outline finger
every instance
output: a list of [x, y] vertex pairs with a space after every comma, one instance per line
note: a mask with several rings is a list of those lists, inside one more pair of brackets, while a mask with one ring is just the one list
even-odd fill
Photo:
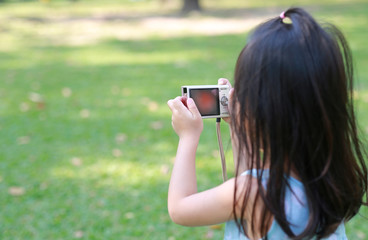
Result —
[[220, 78], [219, 80], [218, 78], [218, 85], [226, 85], [228, 81], [228, 80], [224, 78]]
[[169, 101], [168, 103], [174, 117], [175, 116], [186, 116], [184, 115], [190, 116], [192, 115], [188, 109], [184, 104], [183, 101], [183, 97], [179, 96], [174, 99]]
[[185, 108], [186, 110], [186, 108], [183, 102], [184, 100], [182, 96], [179, 96], [175, 98], [172, 103], [173, 108], [177, 109], [178, 110], [182, 110], [182, 112]]
[[173, 111], [173, 101], [175, 100], [171, 99], [169, 100], [168, 100], [167, 104], [171, 111]]
[[221, 78], [219, 79], [218, 80], [218, 85], [228, 85], [231, 90], [232, 86], [229, 80], [225, 78]]
[[187, 101], [188, 108], [191, 113], [192, 113], [195, 118], [201, 117], [200, 113], [193, 99], [192, 98], [188, 98]]
[[177, 97], [174, 99], [170, 99], [167, 103], [169, 107], [171, 110], [172, 111], [173, 111], [178, 108], [180, 101], [181, 97], [177, 96], [179, 97]]

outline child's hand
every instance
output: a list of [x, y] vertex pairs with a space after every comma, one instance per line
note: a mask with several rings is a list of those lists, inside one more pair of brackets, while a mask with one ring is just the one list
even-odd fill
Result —
[[191, 137], [189, 138], [195, 137], [199, 139], [199, 137], [203, 129], [203, 122], [200, 114], [192, 98], [187, 99], [183, 97], [176, 97], [176, 98], [168, 101], [168, 105], [172, 112], [172, 125], [174, 130], [180, 138]]
[[[228, 79], [222, 78], [221, 77], [218, 81], [218, 85], [228, 85], [230, 90], [229, 93], [229, 102], [228, 100], [229, 105], [228, 108], [231, 115], [231, 110], [232, 110], [230, 105], [232, 100], [231, 101], [234, 89], [232, 88], [231, 84]], [[225, 120], [224, 121], [230, 124], [231, 123], [231, 119], [230, 117], [226, 117], [221, 119]]]

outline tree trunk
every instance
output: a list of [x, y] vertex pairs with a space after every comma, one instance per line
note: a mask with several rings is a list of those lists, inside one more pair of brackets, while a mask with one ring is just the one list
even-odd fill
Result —
[[192, 11], [201, 11], [201, 6], [200, 8], [199, 0], [183, 0], [184, 2], [182, 9], [183, 14], [184, 13], [188, 13]]

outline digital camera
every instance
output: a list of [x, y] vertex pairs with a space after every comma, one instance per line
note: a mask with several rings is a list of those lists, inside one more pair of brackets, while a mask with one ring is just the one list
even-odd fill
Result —
[[182, 92], [182, 96], [193, 99], [203, 119], [204, 118], [220, 118], [229, 116], [228, 104], [229, 98], [229, 90], [230, 90], [228, 85], [194, 85], [190, 86], [181, 86]]

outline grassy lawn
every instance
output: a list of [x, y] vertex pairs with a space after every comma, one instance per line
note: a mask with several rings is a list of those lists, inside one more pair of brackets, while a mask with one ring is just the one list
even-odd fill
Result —
[[[290, 1], [246, 1], [204, 1], [205, 12], [184, 18], [177, 14], [179, 3], [173, 0], [162, 7], [159, 1], [96, 1], [71, 2], [63, 1], [0, 4], [0, 207], [0, 240], [33, 239], [222, 239], [224, 226], [188, 228], [172, 224], [167, 213], [166, 197], [172, 162], [175, 155], [177, 138], [171, 128], [171, 116], [165, 101], [180, 94], [180, 86], [186, 84], [214, 84], [220, 76], [232, 79], [237, 54], [244, 45], [249, 29], [258, 22], [279, 14], [286, 6], [296, 5]], [[317, 19], [337, 24], [347, 36], [355, 57], [356, 75], [356, 99], [359, 121], [363, 132], [368, 133], [368, 51], [367, 43], [368, 3], [364, 1], [307, 0], [298, 2], [309, 9]], [[200, 191], [221, 183], [221, 167], [218, 154], [214, 121], [207, 120], [198, 151], [198, 178]], [[349, 239], [368, 239], [367, 220], [358, 215], [346, 226]], [[228, 157], [229, 175], [232, 169], [227, 125], [223, 125], [223, 138]], [[227, 22], [220, 30], [209, 24]], [[229, 30], [230, 25], [239, 27], [243, 31]], [[362, 208], [361, 215], [368, 216], [368, 208]]]

